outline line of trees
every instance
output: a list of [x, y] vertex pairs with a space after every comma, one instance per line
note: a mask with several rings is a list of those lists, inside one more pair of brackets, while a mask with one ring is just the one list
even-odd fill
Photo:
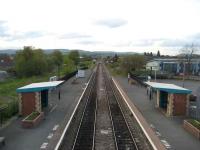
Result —
[[105, 62], [109, 63], [110, 67], [114, 69], [115, 71], [115, 73], [120, 74], [126, 74], [130, 72], [137, 72], [143, 70], [144, 70], [146, 61], [145, 62], [145, 58], [144, 55], [134, 54], [130, 55], [126, 55], [120, 56], [120, 57], [116, 55], [112, 57], [109, 56], [103, 60], [105, 60]]
[[18, 77], [28, 77], [36, 75], [42, 75], [46, 73], [52, 72], [57, 70], [58, 71], [58, 75], [59, 77], [60, 69], [64, 67], [64, 69], [66, 72], [66, 73], [76, 69], [76, 67], [74, 66], [78, 65], [80, 57], [78, 51], [70, 51], [70, 53], [66, 56], [63, 55], [59, 50], [55, 50], [53, 53], [49, 54], [45, 54], [43, 50], [41, 49], [36, 49], [32, 47], [28, 46], [29, 47], [25, 47], [16, 54], [15, 59], [15, 70]]
[[144, 52], [144, 56], [151, 56], [151, 57], [155, 56], [160, 57], [161, 55], [159, 50], [158, 50], [156, 55], [155, 55], [151, 52]]
[[145, 64], [145, 60], [143, 55], [128, 55], [123, 57], [122, 58], [120, 64], [120, 68], [127, 73], [129, 72], [136, 71], [143, 69]]

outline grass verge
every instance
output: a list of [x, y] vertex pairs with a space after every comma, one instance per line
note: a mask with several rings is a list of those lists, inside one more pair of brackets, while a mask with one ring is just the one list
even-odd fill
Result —
[[24, 120], [27, 120], [31, 121], [38, 117], [40, 114], [39, 112], [33, 112]]

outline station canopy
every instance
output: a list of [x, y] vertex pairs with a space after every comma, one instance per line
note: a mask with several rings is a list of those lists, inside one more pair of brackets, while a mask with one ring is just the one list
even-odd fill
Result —
[[163, 83], [153, 82], [145, 82], [146, 84], [153, 88], [157, 89], [161, 91], [164, 91], [170, 93], [178, 93], [176, 94], [180, 93], [184, 94], [188, 94], [192, 93], [192, 91], [188, 89], [172, 84]]
[[63, 83], [65, 81], [53, 81], [49, 82], [44, 82], [34, 83], [21, 87], [16, 90], [18, 93], [29, 92], [38, 92], [43, 90], [47, 90], [51, 88], [54, 88]]

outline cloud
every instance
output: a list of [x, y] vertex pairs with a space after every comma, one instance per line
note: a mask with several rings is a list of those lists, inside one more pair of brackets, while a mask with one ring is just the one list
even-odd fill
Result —
[[196, 34], [191, 36], [189, 36], [182, 38], [175, 38], [177, 39], [172, 38], [168, 39], [170, 38], [158, 38], [146, 39], [142, 39], [134, 41], [131, 42], [131, 46], [144, 47], [157, 45], [163, 47], [167, 47], [178, 48], [185, 47], [183, 46], [194, 44], [196, 46], [200, 46], [200, 33]]
[[137, 47], [144, 46], [151, 46], [158, 42], [159, 41], [163, 39], [141, 39], [143, 40], [138, 40], [133, 42], [132, 45], [135, 46], [139, 46]]
[[128, 47], [132, 45], [132, 42], [128, 41], [124, 42], [118, 42], [115, 44], [112, 45], [115, 47]]
[[97, 25], [105, 26], [109, 28], [115, 28], [126, 25], [128, 22], [127, 21], [123, 19], [115, 18], [116, 19], [112, 18], [114, 19], [105, 19], [97, 21], [94, 23]]
[[190, 36], [184, 37], [186, 38], [174, 39], [167, 39], [163, 40], [161, 46], [170, 47], [186, 47], [184, 46], [193, 44], [198, 47], [200, 46], [200, 33], [195, 34]]
[[92, 40], [83, 40], [85, 41], [81, 41], [77, 42], [78, 44], [87, 45], [91, 45], [102, 44], [104, 42]]
[[187, 40], [183, 39], [166, 39], [162, 41], [161, 42], [161, 46], [168, 47], [184, 47], [182, 46], [189, 44], [187, 43], [191, 43]]
[[30, 31], [24, 32], [16, 31], [13, 33], [10, 32], [10, 28], [8, 26], [8, 22], [6, 21], [0, 20], [0, 39], [7, 41], [11, 41], [25, 39], [30, 39], [37, 38], [43, 36], [44, 36], [44, 32], [40, 31]]
[[89, 35], [83, 34], [73, 32], [71, 33], [64, 34], [58, 37], [61, 39], [73, 39], [86, 38], [90, 38], [93, 36]]
[[8, 32], [7, 34], [8, 31], [7, 22], [5, 21], [0, 20], [0, 38], [3, 38], [9, 36]]
[[28, 32], [25, 32], [22, 37], [27, 38], [36, 38], [44, 36], [44, 33], [40, 31], [32, 31]]
[[17, 32], [14, 34], [8, 34], [5, 38], [6, 41], [10, 41], [21, 40], [32, 39], [41, 37], [45, 35], [44, 32], [40, 31], [29, 31], [27, 32]]

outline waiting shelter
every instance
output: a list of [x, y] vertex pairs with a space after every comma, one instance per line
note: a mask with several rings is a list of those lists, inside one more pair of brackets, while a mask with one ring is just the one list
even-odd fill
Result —
[[57, 87], [65, 81], [52, 81], [50, 82], [46, 82], [34, 83], [21, 87], [16, 90], [18, 94], [19, 98], [19, 114], [23, 116], [27, 116], [28, 115], [34, 111], [42, 112], [44, 108], [48, 106], [48, 93], [49, 89], [55, 88]]
[[148, 86], [156, 91], [156, 107], [163, 109], [167, 116], [176, 116], [180, 115], [180, 116], [189, 114], [188, 113], [189, 101], [189, 94], [193, 93], [192, 92], [191, 90], [172, 84], [163, 83], [153, 82], [145, 82]]

